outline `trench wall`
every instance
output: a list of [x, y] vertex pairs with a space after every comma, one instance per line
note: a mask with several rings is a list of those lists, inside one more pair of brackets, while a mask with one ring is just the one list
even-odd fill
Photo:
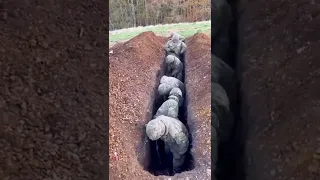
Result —
[[195, 169], [187, 173], [189, 178], [194, 179], [211, 179], [211, 114], [211, 87], [210, 83], [211, 77], [211, 55], [210, 51], [211, 47], [211, 42], [210, 37], [201, 33], [199, 33], [188, 39], [186, 43], [188, 48], [186, 53], [185, 70], [185, 82], [187, 98], [186, 96], [188, 118], [187, 121], [193, 138], [193, 142], [191, 151], [194, 157], [195, 165]]
[[240, 47], [238, 75], [241, 80], [242, 110], [242, 115], [246, 129], [246, 166], [247, 180], [294, 179], [298, 180], [315, 179], [319, 178], [319, 153], [320, 141], [319, 137], [320, 97], [320, 70], [319, 51], [320, 7], [318, 1], [306, 1], [302, 0], [294, 1], [285, 0], [281, 1], [261, 1], [240, 1], [238, 7]]
[[122, 179], [142, 179], [149, 180], [155, 177], [147, 171], [143, 170], [143, 167], [138, 160], [144, 161], [143, 157], [146, 157], [145, 150], [146, 141], [141, 144], [141, 140], [144, 136], [145, 129], [145, 125], [152, 117], [152, 109], [154, 96], [160, 76], [159, 72], [164, 58], [164, 52], [163, 47], [167, 38], [157, 37], [153, 32], [145, 32], [137, 36], [126, 43], [110, 48], [114, 51], [109, 60], [110, 64], [109, 71], [110, 75], [109, 80], [109, 95], [110, 99], [109, 110], [109, 151], [110, 163], [109, 167], [111, 180]]

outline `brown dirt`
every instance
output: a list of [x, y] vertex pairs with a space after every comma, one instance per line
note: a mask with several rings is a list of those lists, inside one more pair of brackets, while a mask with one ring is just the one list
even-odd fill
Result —
[[240, 12], [243, 12], [240, 22], [243, 30], [243, 56], [241, 61], [242, 71], [240, 75], [242, 82], [242, 95], [244, 106], [242, 111], [248, 128], [247, 135], [246, 151], [248, 158], [248, 166], [247, 170], [248, 180], [268, 180], [273, 179], [292, 180], [319, 180], [320, 174], [320, 163], [319, 159], [320, 143], [320, 70], [320, 51], [320, 33], [320, 6], [319, 1], [300, 0], [294, 1], [285, 0], [281, 1], [272, 0], [268, 1], [261, 0], [252, 2], [242, 2]]
[[191, 37], [187, 42], [188, 50], [186, 56], [186, 61], [185, 68], [186, 76], [185, 83], [188, 96], [188, 122], [191, 132], [193, 132], [193, 153], [195, 161], [195, 169], [190, 172], [190, 174], [194, 173], [192, 179], [211, 179], [211, 109], [211, 42], [211, 38], [205, 34], [199, 33]]
[[109, 60], [110, 64], [109, 71], [110, 75], [109, 80], [110, 87], [109, 92], [110, 101], [109, 108], [109, 135], [110, 147], [109, 145], [110, 171], [110, 180], [114, 180], [118, 179], [125, 180], [129, 179], [134, 180], [147, 180], [154, 179], [152, 175], [143, 169], [142, 165], [138, 161], [138, 152], [143, 153], [144, 149], [136, 149], [139, 147], [145, 123], [151, 119], [152, 114], [152, 101], [157, 81], [157, 73], [160, 69], [165, 54], [163, 48], [167, 38], [158, 37], [152, 32], [144, 32], [123, 44], [119, 44], [110, 49], [114, 51]]
[[[113, 52], [110, 56], [110, 110], [110, 150], [109, 154], [110, 160], [110, 180], [121, 179], [125, 179], [135, 180], [169, 179], [169, 177], [161, 176], [156, 177], [145, 171], [137, 158], [144, 155], [145, 149], [141, 149], [141, 142], [144, 130], [144, 126], [152, 117], [151, 107], [153, 102], [155, 89], [159, 79], [156, 74], [160, 69], [165, 55], [163, 47], [167, 39], [163, 37], [157, 37], [153, 32], [145, 32], [125, 43], [112, 47]], [[172, 180], [189, 178], [193, 179], [201, 173], [209, 173], [207, 166], [198, 167], [197, 173], [195, 170], [183, 173], [170, 177]], [[207, 145], [208, 136], [205, 142], [199, 139], [202, 136], [198, 136], [199, 145], [196, 149], [196, 153], [207, 153], [203, 155], [208, 159], [204, 160], [201, 154], [198, 156], [197, 165], [206, 164], [210, 159], [210, 147], [205, 146], [205, 150], [200, 151], [202, 142]], [[207, 117], [210, 112], [210, 107], [208, 112], [200, 112], [203, 118]], [[204, 130], [199, 127], [205, 124], [196, 123], [195, 127]], [[195, 44], [191, 44], [191, 48], [199, 46]], [[208, 49], [208, 45], [199, 45]], [[209, 80], [210, 74], [206, 71]], [[192, 83], [189, 88], [194, 88]], [[198, 42], [196, 39], [190, 42]], [[197, 57], [190, 54], [189, 57]], [[204, 93], [210, 93], [206, 89]], [[198, 112], [193, 114], [198, 115]], [[202, 134], [197, 132], [195, 134]], [[210, 41], [210, 39], [204, 42]]]
[[[107, 141], [108, 135], [106, 103], [107, 105], [107, 64], [108, 58], [106, 34], [108, 33], [106, 23], [103, 19], [108, 16], [107, 8], [107, 1], [55, 1], [2, 1], [0, 42], [0, 90], [0, 180], [48, 180], [59, 179], [64, 180], [79, 179], [98, 180], [107, 178], [106, 169], [108, 165], [107, 155], [108, 147]], [[79, 38], [79, 30], [83, 28], [83, 35]]]

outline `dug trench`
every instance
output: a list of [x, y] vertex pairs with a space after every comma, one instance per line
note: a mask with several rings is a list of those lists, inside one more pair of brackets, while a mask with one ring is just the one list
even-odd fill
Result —
[[[164, 145], [164, 141], [160, 140], [155, 141], [147, 140], [147, 144], [145, 147], [145, 158], [143, 166], [145, 170], [156, 176], [162, 175], [167, 176], [174, 176], [175, 174], [172, 168], [172, 157], [165, 152]], [[185, 161], [181, 168], [181, 172], [193, 170], [194, 166], [194, 162], [193, 157], [190, 151], [192, 147], [192, 136], [189, 129], [187, 121], [187, 115], [188, 117], [187, 108], [187, 93], [183, 93], [183, 100], [184, 98], [183, 105], [179, 108], [179, 112], [178, 119], [184, 124], [188, 130], [189, 134], [189, 149], [188, 149]], [[156, 80], [157, 80], [156, 84], [156, 88], [154, 88], [154, 100], [152, 108], [152, 115], [156, 114], [157, 111], [163, 102], [167, 100], [167, 97], [160, 96], [158, 93], [157, 88], [159, 86], [161, 77], [166, 74], [166, 70], [165, 57], [162, 62], [161, 69], [158, 71]], [[182, 73], [183, 79], [182, 77], [182, 82], [184, 82], [185, 76], [185, 68], [183, 68]], [[179, 58], [184, 64], [185, 60], [185, 54], [181, 56]], [[143, 142], [147, 138], [144, 134], [143, 136]]]
[[[241, 104], [240, 83], [239, 78], [236, 78], [236, 97], [234, 101], [230, 105], [230, 110], [234, 117], [234, 123], [231, 130], [231, 135], [230, 139], [226, 142], [219, 142], [218, 147], [218, 155], [215, 174], [217, 180], [228, 180], [230, 179], [245, 180], [245, 165], [244, 160], [246, 159], [244, 152], [245, 131], [245, 126], [243, 126], [243, 122], [241, 114]], [[238, 23], [237, 0], [229, 0], [227, 1], [231, 8], [232, 20], [229, 29], [229, 40], [230, 44], [228, 50], [228, 55], [224, 61], [235, 71], [236, 77], [239, 70], [238, 64], [239, 50], [238, 34], [239, 35], [238, 27]]]
[[[110, 87], [109, 126], [109, 134], [110, 179], [138, 180], [151, 180], [149, 179], [161, 180], [168, 179], [168, 174], [159, 173], [158, 177], [154, 175], [154, 169], [149, 167], [157, 167], [151, 164], [152, 145], [148, 140], [145, 133], [145, 126], [147, 122], [151, 120], [154, 114], [153, 110], [161, 103], [156, 98], [156, 93], [161, 77], [164, 73], [164, 61], [165, 55], [163, 47], [167, 40], [167, 37], [159, 37], [151, 32], [144, 32], [129, 41], [115, 46], [110, 49], [114, 52], [110, 55], [109, 80]], [[186, 98], [188, 114], [184, 114], [187, 120], [190, 131], [189, 132], [192, 136], [192, 143], [191, 153], [194, 160], [189, 165], [194, 164], [194, 169], [175, 174], [169, 177], [176, 180], [195, 179], [211, 179], [210, 148], [210, 71], [210, 37], [201, 33], [199, 33], [187, 39], [186, 43], [188, 48], [186, 53], [185, 72], [185, 85], [188, 96]], [[182, 113], [187, 111], [180, 110]]]

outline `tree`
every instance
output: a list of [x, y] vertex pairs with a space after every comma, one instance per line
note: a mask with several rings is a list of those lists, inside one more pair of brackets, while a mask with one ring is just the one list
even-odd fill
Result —
[[140, 26], [153, 25], [166, 23], [170, 23], [191, 22], [203, 20], [211, 20], [211, 5], [210, 7], [211, 2], [208, 0], [110, 0], [109, 3], [110, 14], [109, 15], [110, 29], [119, 29]]

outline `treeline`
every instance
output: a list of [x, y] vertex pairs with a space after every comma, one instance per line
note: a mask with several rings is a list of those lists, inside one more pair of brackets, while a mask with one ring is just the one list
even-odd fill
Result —
[[171, 23], [190, 22], [210, 20], [211, 18], [210, 12], [211, 8], [209, 0], [109, 0], [109, 30], [119, 29], [132, 27]]

